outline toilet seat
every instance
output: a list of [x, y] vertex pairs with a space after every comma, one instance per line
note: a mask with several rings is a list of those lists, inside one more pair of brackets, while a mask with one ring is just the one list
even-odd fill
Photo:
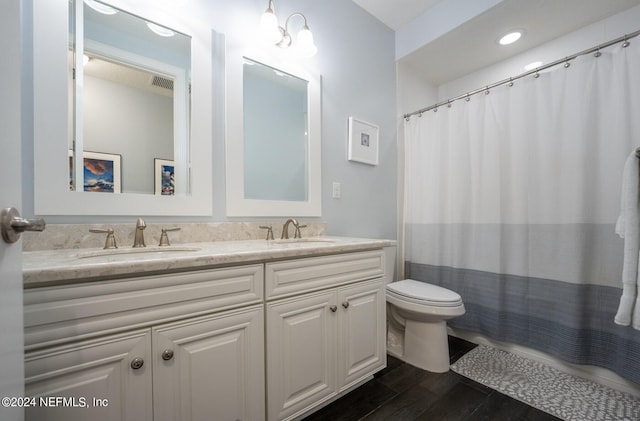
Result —
[[454, 307], [462, 305], [462, 300], [460, 295], [448, 289], [435, 285], [410, 279], [406, 279], [401, 281], [391, 283], [387, 285], [387, 294], [398, 299], [418, 304], [439, 307]]

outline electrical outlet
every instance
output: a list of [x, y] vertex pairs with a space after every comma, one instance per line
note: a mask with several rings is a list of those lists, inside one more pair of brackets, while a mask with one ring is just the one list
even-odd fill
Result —
[[332, 187], [332, 196], [334, 199], [338, 199], [341, 198], [341, 183], [339, 182], [333, 182]]

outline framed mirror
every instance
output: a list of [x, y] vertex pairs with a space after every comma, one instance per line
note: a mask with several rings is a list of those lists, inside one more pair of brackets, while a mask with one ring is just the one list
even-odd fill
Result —
[[34, 9], [34, 61], [35, 98], [34, 113], [35, 213], [46, 215], [211, 215], [212, 64], [211, 55], [217, 40], [210, 29], [183, 18], [171, 22], [168, 16], [164, 21], [147, 19], [144, 14], [154, 10], [152, 2], [141, 1], [134, 4], [118, 0], [53, 0]]
[[[141, 193], [167, 195], [189, 195], [189, 124], [191, 48], [191, 37], [169, 28], [96, 0], [70, 1], [71, 40], [69, 52], [69, 70], [73, 85], [74, 112], [70, 113], [72, 132], [70, 146], [73, 168], [70, 172], [71, 188], [83, 188], [85, 192], [110, 192], [115, 190], [124, 193]], [[112, 168], [104, 169], [111, 161], [86, 157], [93, 153], [116, 155], [121, 164], [117, 174]], [[151, 165], [157, 158], [173, 165], [165, 165], [166, 170], [156, 175]], [[167, 179], [159, 192], [155, 188], [156, 177]]]
[[321, 216], [321, 145], [320, 78], [298, 64], [275, 59], [258, 52], [251, 52], [228, 58], [229, 92], [228, 101], [229, 129], [227, 135], [227, 216]]

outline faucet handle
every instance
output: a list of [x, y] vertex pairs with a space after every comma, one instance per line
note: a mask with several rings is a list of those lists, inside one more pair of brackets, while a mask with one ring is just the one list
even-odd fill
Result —
[[294, 238], [302, 238], [301, 235], [300, 229], [302, 228], [306, 228], [308, 226], [306, 225], [297, 225], [294, 227], [296, 227], [294, 235]]
[[159, 246], [170, 246], [170, 244], [167, 232], [172, 231], [178, 231], [182, 228], [178, 227], [175, 227], [171, 228], [162, 228], [161, 236], [160, 239]]
[[269, 226], [259, 226], [259, 228], [263, 229], [267, 229], [267, 233], [266, 240], [268, 241], [270, 240], [274, 240], [272, 225], [267, 225]]
[[112, 228], [104, 229], [99, 229], [95, 228], [97, 229], [90, 229], [89, 231], [93, 233], [106, 233], [107, 235], [105, 242], [104, 249], [113, 249], [117, 248], [116, 242], [114, 234], [114, 230]]

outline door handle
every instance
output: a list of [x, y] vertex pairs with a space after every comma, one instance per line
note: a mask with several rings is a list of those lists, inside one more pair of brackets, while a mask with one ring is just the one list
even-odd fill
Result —
[[1, 212], [0, 219], [1, 230], [4, 241], [8, 243], [14, 243], [20, 238], [20, 234], [25, 231], [36, 231], [40, 232], [45, 230], [46, 224], [43, 218], [34, 219], [26, 219], [21, 217], [17, 209], [13, 208], [3, 208]]

